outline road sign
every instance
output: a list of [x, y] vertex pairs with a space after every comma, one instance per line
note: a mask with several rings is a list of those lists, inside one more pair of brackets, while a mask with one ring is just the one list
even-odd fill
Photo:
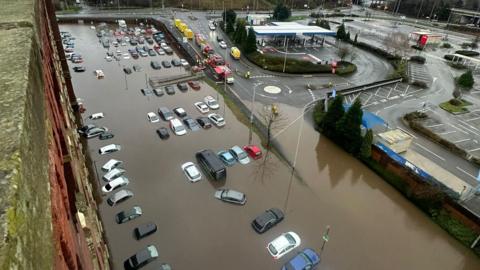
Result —
[[332, 93], [332, 98], [335, 98], [336, 96], [336, 90], [334, 87]]

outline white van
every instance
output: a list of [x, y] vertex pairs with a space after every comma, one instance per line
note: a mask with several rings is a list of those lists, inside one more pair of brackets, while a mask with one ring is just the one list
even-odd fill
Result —
[[124, 162], [119, 160], [113, 159], [111, 159], [103, 165], [102, 168], [103, 171], [108, 172], [116, 168], [122, 167], [123, 163]]
[[93, 120], [104, 118], [104, 114], [101, 112], [97, 113], [95, 113], [89, 116], [90, 119]]
[[99, 154], [102, 155], [103, 155], [115, 152], [121, 150], [121, 146], [116, 144], [112, 144], [104, 146], [99, 149]]
[[112, 180], [121, 176], [126, 172], [124, 169], [115, 168], [104, 175], [103, 178], [106, 181], [112, 181]]
[[185, 135], [187, 132], [185, 127], [179, 119], [175, 118], [170, 120], [170, 127], [175, 134], [181, 136], [181, 135]]

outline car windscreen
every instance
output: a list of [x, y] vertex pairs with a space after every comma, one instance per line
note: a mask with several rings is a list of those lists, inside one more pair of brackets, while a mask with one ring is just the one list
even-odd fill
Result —
[[272, 244], [270, 244], [269, 243], [268, 248], [272, 254], [276, 255], [278, 252]]

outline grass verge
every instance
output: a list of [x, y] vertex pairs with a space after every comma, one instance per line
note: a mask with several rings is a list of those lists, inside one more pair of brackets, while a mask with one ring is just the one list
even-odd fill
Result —
[[459, 105], [454, 105], [449, 102], [451, 101], [444, 102], [439, 105], [442, 109], [453, 114], [460, 114], [469, 112], [468, 108], [464, 107], [470, 105], [469, 103], [464, 101], [465, 100], [459, 100]]

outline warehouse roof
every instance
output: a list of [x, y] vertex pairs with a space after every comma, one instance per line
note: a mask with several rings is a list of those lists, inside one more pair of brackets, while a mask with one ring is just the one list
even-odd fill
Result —
[[280, 36], [310, 35], [316, 35], [335, 36], [336, 34], [335, 32], [321, 27], [315, 26], [304, 25], [294, 22], [272, 22], [271, 24], [262, 26], [252, 26], [256, 34], [257, 35]]

